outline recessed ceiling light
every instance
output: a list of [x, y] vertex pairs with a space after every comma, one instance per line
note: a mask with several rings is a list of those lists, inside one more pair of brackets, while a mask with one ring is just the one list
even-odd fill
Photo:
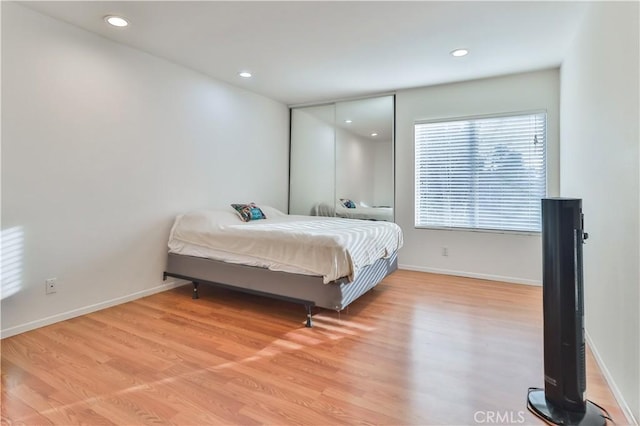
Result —
[[129, 25], [128, 21], [124, 18], [119, 16], [111, 15], [107, 16], [105, 16], [104, 20], [108, 23], [113, 26], [120, 27], [125, 27]]
[[345, 123], [349, 124], [353, 122], [351, 121], [353, 120], [347, 119], [346, 118]]
[[252, 77], [252, 74], [250, 72], [244, 71], [239, 73], [239, 76], [243, 78], [248, 78]]
[[376, 132], [370, 134], [372, 135], [370, 136], [374, 137], [378, 136], [378, 133], [374, 133]]
[[455, 57], [460, 57], [465, 56], [470, 52], [466, 49], [456, 49], [452, 51], [451, 50], [450, 54]]

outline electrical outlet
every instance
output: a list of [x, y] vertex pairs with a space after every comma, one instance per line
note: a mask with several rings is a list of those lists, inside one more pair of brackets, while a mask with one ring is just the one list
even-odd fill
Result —
[[49, 294], [56, 293], [57, 289], [56, 290], [57, 282], [57, 278], [50, 278], [45, 280], [45, 290], [46, 294]]
[[441, 251], [442, 256], [448, 257], [447, 256], [449, 255], [448, 248], [446, 247], [442, 247], [442, 253]]

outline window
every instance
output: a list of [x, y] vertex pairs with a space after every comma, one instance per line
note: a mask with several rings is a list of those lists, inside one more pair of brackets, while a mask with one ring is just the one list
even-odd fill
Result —
[[527, 232], [540, 232], [541, 224], [540, 199], [546, 197], [546, 113], [516, 115], [434, 122], [420, 122], [415, 124], [415, 227], [512, 231]]

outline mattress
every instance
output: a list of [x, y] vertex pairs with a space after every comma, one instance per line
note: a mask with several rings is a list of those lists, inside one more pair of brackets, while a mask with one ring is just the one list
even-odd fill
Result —
[[169, 242], [170, 253], [201, 257], [228, 262], [267, 268], [272, 270], [322, 276], [325, 284], [346, 276], [351, 281], [356, 279], [360, 270], [382, 258], [388, 258], [403, 245], [402, 230], [395, 223], [293, 215], [285, 215], [274, 209], [265, 209], [266, 219], [243, 223], [233, 209], [227, 209], [202, 210], [178, 216], [171, 231]]

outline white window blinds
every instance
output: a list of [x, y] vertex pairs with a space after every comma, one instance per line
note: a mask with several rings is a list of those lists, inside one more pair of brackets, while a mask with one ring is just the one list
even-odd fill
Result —
[[455, 228], [533, 232], [539, 232], [541, 226], [540, 199], [546, 197], [546, 113], [529, 114], [415, 124], [415, 227]]

